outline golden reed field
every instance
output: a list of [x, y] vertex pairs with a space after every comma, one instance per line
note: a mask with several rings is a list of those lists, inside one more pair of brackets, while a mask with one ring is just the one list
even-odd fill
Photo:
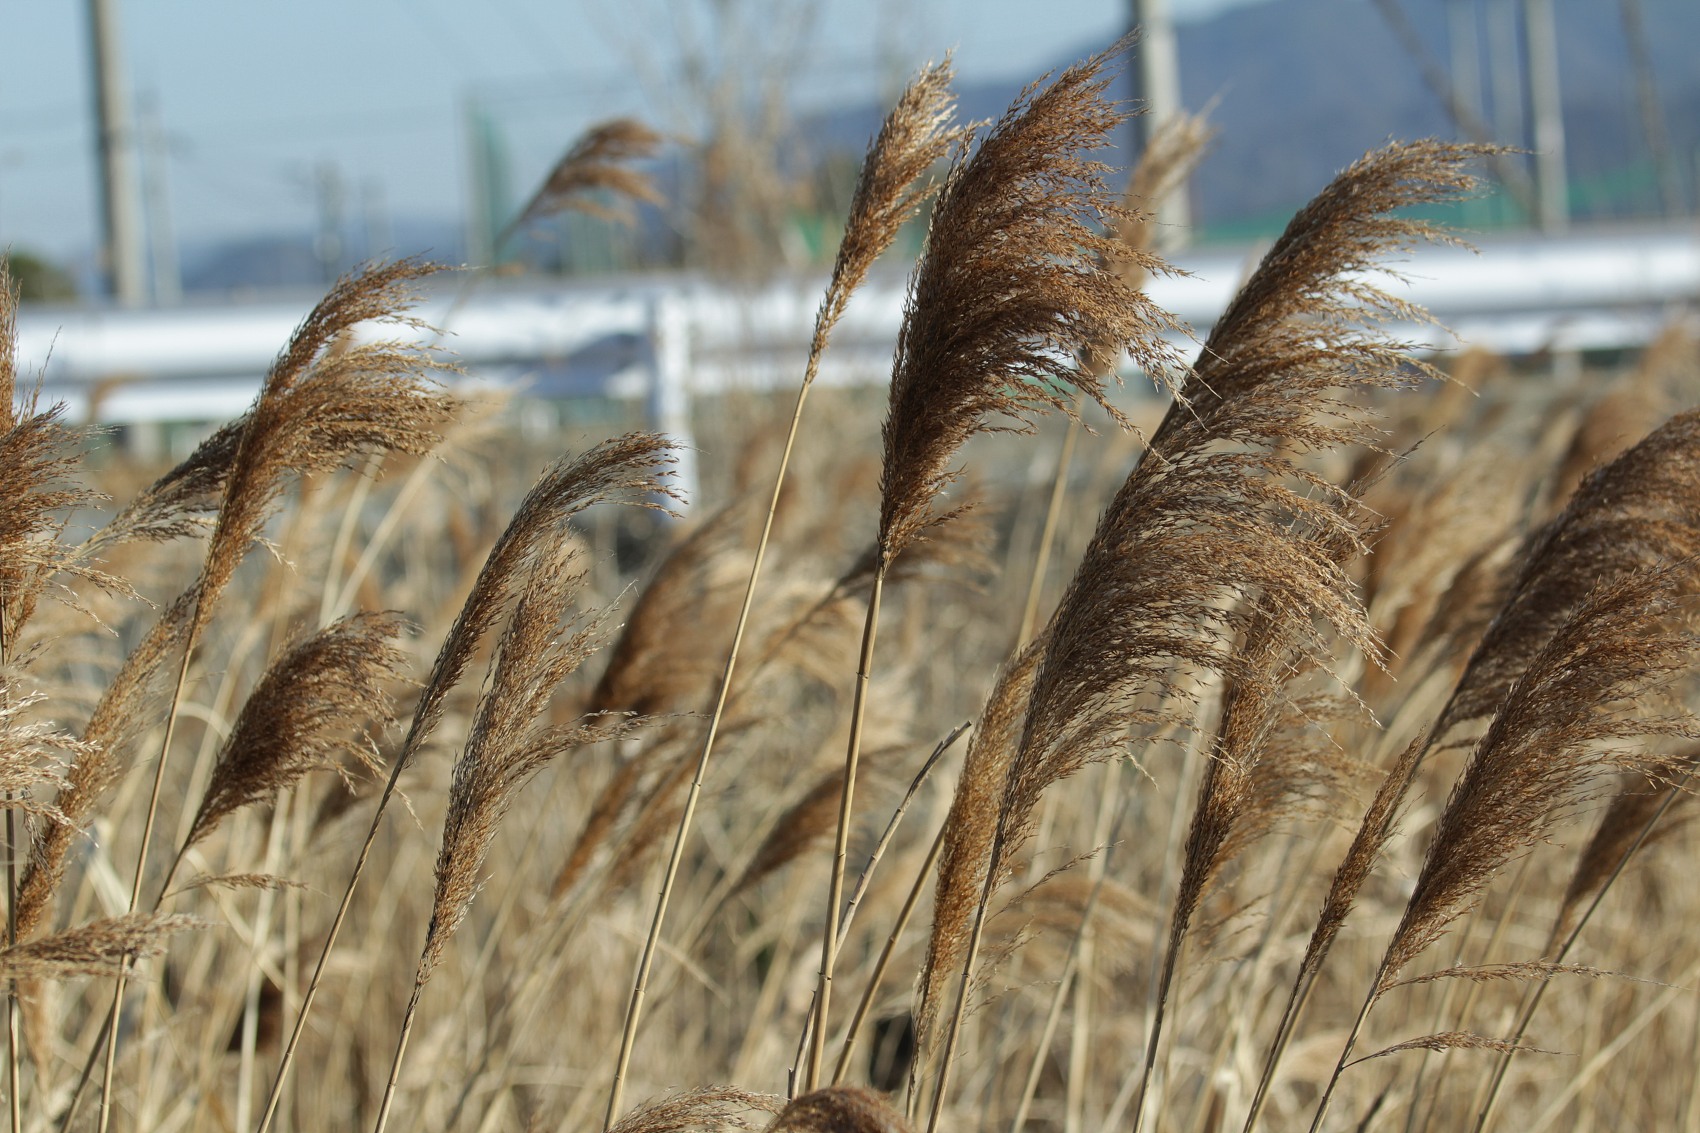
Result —
[[[424, 263], [375, 264], [336, 285], [281, 349], [253, 406], [169, 470], [145, 469], [30, 396], [35, 376], [14, 372], [11, 287], [0, 316], [0, 737], [7, 843], [7, 1097], [12, 1130], [671, 1130], [884, 1131], [1700, 1130], [1700, 901], [1693, 825], [1700, 501], [1700, 341], [1676, 327], [1640, 356], [1566, 380], [1541, 359], [1420, 358], [1379, 328], [1417, 314], [1375, 287], [1373, 268], [1444, 234], [1413, 217], [1474, 190], [1480, 147], [1396, 142], [1353, 163], [1296, 215], [1202, 344], [1181, 353], [1141, 283], [1164, 270], [1138, 206], [1188, 171], [1209, 131], [1189, 120], [1159, 136], [1125, 194], [1092, 159], [1123, 118], [1098, 57], [1042, 82], [989, 126], [956, 122], [947, 64], [918, 74], [869, 148], [795, 396], [728, 395], [700, 421], [702, 495], [676, 520], [667, 441], [644, 433], [518, 442], [500, 406], [451, 395], [438, 354], [348, 333], [371, 321], [405, 322]], [[886, 396], [810, 386], [846, 302], [904, 222], [927, 224]], [[630, 122], [595, 130], [558, 166], [531, 213], [653, 194], [633, 165], [655, 138]]]

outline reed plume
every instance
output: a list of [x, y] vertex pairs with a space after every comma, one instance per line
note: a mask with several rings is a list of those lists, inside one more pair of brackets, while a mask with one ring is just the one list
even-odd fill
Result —
[[1647, 566], [1700, 555], [1700, 410], [1688, 410], [1671, 418], [1623, 454], [1586, 476], [1559, 516], [1529, 540], [1497, 613], [1470, 659], [1451, 700], [1436, 725], [1437, 734], [1492, 715], [1521, 673], [1598, 584]]
[[281, 1093], [325, 970], [401, 774], [441, 721], [448, 695], [459, 682], [485, 636], [504, 619], [511, 620], [534, 576], [557, 562], [560, 540], [572, 518], [597, 503], [618, 502], [664, 511], [679, 497], [662, 479], [674, 465], [666, 439], [654, 434], [632, 433], [600, 443], [574, 459], [564, 459], [549, 468], [527, 494], [489, 554], [439, 650], [375, 810], [370, 827], [330, 927], [277, 1070], [257, 1133], [265, 1133], [275, 1118]]
[[1700, 520], [1691, 498], [1700, 473], [1700, 412], [1690, 411], [1674, 417], [1641, 442], [1586, 478], [1558, 517], [1526, 540], [1507, 583], [1502, 584], [1499, 605], [1432, 728], [1411, 743], [1386, 775], [1334, 877], [1304, 955], [1246, 1125], [1248, 1132], [1255, 1122], [1277, 1062], [1318, 972], [1393, 832], [1404, 797], [1429, 751], [1438, 743], [1471, 722], [1492, 719], [1538, 656], [1596, 588], [1658, 564], [1681, 560], [1700, 551]]
[[221, 426], [197, 445], [189, 456], [134, 497], [77, 550], [82, 557], [94, 557], [125, 541], [136, 540], [159, 542], [206, 533], [216, 511], [249, 417], [245, 414]]
[[572, 209], [606, 220], [629, 224], [635, 223], [632, 204], [662, 205], [665, 200], [648, 175], [631, 167], [631, 163], [652, 158], [665, 139], [645, 124], [627, 117], [596, 124], [587, 130], [560, 159], [522, 211], [496, 243], [500, 244], [512, 232], [540, 220]]
[[132, 914], [98, 920], [0, 950], [0, 978], [15, 980], [64, 980], [89, 976], [108, 977], [116, 975], [128, 960], [162, 954], [169, 936], [182, 931], [205, 927], [205, 923], [187, 915]]
[[1686, 711], [1656, 712], [1650, 703], [1662, 685], [1689, 669], [1696, 638], [1677, 623], [1693, 581], [1691, 564], [1647, 568], [1595, 587], [1519, 676], [1454, 786], [1434, 830], [1420, 874], [1311, 1126], [1318, 1128], [1368, 1014], [1408, 966], [1475, 905], [1479, 895], [1506, 864], [1533, 849], [1557, 823], [1598, 792], [1601, 774], [1621, 768], [1662, 776], [1674, 769], [1670, 760], [1636, 744], [1655, 737], [1696, 738], [1700, 728]]
[[1110, 83], [1107, 52], [1068, 69], [1047, 85], [1029, 87], [971, 151], [960, 146], [929, 223], [926, 250], [913, 275], [896, 349], [883, 444], [878, 557], [888, 565], [917, 537], [955, 513], [934, 509], [957, 475], [951, 469], [960, 446], [980, 432], [1032, 430], [1034, 416], [1048, 409], [1071, 413], [1074, 392], [1095, 400], [1119, 424], [1126, 420], [1109, 402], [1103, 377], [1080, 368], [1075, 359], [1098, 344], [1117, 343], [1147, 373], [1162, 381], [1176, 366], [1162, 332], [1178, 329], [1174, 320], [1120, 274], [1105, 272], [1101, 265], [1120, 256], [1154, 273], [1169, 270], [1154, 256], [1130, 249], [1097, 227], [1125, 211], [1106, 188], [1104, 166], [1084, 155], [1103, 147], [1128, 114], [1103, 98]]
[[[1105, 512], [1049, 626], [1017, 743], [999, 798], [993, 840], [933, 1104], [935, 1124], [991, 890], [1029, 834], [1035, 806], [1049, 785], [1120, 751], [1127, 731], [1186, 725], [1195, 684], [1212, 675], [1247, 689], [1267, 680], [1240, 646], [1280, 626], [1280, 654], [1326, 664], [1335, 637], [1374, 660], [1380, 650], [1342, 564], [1362, 549], [1368, 518], [1347, 492], [1303, 469], [1291, 454], [1373, 442], [1374, 432], [1348, 392], [1403, 384], [1415, 366], [1407, 348], [1378, 330], [1382, 318], [1419, 314], [1363, 275], [1414, 241], [1442, 235], [1423, 223], [1390, 215], [1401, 206], [1456, 197], [1474, 184], [1462, 167], [1480, 151], [1435, 141], [1390, 146], [1358, 161], [1298, 213], [1218, 322], [1141, 459]], [[1193, 877], [1201, 881], [1229, 832], [1227, 826], [1200, 834]]]
[[448, 943], [465, 918], [479, 886], [490, 843], [520, 789], [557, 755], [597, 739], [619, 736], [632, 722], [596, 720], [577, 726], [547, 726], [544, 712], [562, 682], [593, 652], [603, 632], [598, 621], [572, 627], [572, 604], [585, 579], [577, 550], [569, 545], [540, 562], [530, 574], [499, 642], [489, 677], [474, 716], [466, 746], [455, 766], [436, 871], [433, 907], [375, 1129], [384, 1130], [421, 996]]
[[[1120, 425], [1128, 422], [1109, 401], [1105, 378], [1079, 361], [1094, 349], [1129, 353], [1142, 370], [1162, 382], [1176, 365], [1162, 334], [1178, 326], [1123, 274], [1103, 268], [1114, 255], [1135, 260], [1147, 271], [1168, 270], [1156, 257], [1127, 247], [1098, 227], [1123, 212], [1105, 184], [1105, 167], [1086, 155], [1104, 146], [1128, 114], [1103, 98], [1111, 79], [1104, 70], [1113, 49], [1066, 70], [1047, 85], [1030, 85], [971, 151], [960, 147], [930, 220], [926, 250], [915, 270], [898, 339], [884, 427], [877, 561], [852, 720], [860, 719], [884, 574], [907, 546], [962, 512], [938, 504], [958, 476], [952, 466], [962, 445], [978, 433], [1033, 430], [1035, 416], [1050, 408], [1073, 416], [1077, 397], [1094, 400]], [[817, 999], [821, 1005], [807, 1084], [815, 1085], [830, 1000], [833, 934], [855, 774], [857, 725], [853, 724]]]
[[722, 1086], [695, 1089], [641, 1106], [634, 1110], [613, 1127], [611, 1133], [686, 1133], [690, 1131], [717, 1133], [724, 1129], [754, 1129], [749, 1117], [751, 1113], [777, 1114], [784, 1106], [784, 1099]]
[[[802, 414], [832, 332], [870, 268], [931, 193], [931, 186], [917, 186], [920, 179], [948, 150], [959, 134], [947, 126], [955, 106], [949, 87], [953, 72], [948, 62], [926, 66], [906, 88], [875, 137], [864, 160], [827, 290], [816, 315], [810, 349], [745, 591], [694, 775], [688, 790], [656, 908], [640, 959], [604, 1120], [604, 1130], [613, 1128], [621, 1108], [624, 1084], [654, 955], [703, 782], [731, 690], [742, 642], [784, 486]], [[812, 1065], [818, 1072], [818, 1048]]]
[[365, 613], [343, 619], [288, 648], [271, 666], [248, 697], [220, 751], [185, 841], [184, 851], [203, 840], [232, 812], [276, 795], [317, 769], [342, 772], [344, 755], [369, 772], [378, 771], [377, 754], [367, 731], [380, 731], [394, 721], [388, 693], [406, 660], [392, 641], [404, 628], [404, 620], [394, 613]]

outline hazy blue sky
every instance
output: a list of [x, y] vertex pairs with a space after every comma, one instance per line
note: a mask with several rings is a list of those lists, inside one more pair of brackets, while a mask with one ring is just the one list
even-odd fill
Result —
[[[481, 98], [514, 138], [520, 182], [531, 180], [586, 125], [615, 114], [637, 113], [669, 129], [690, 128], [674, 77], [682, 52], [714, 49], [702, 0], [297, 0], [282, 4], [222, 0], [119, 0], [127, 77], [140, 102], [155, 107], [167, 160], [166, 194], [178, 237], [190, 240], [255, 231], [301, 231], [314, 217], [313, 167], [336, 161], [356, 200], [364, 193], [396, 217], [458, 216], [465, 194], [463, 109], [469, 96]], [[738, 49], [759, 63], [803, 43], [794, 96], [805, 105], [871, 95], [917, 64], [953, 48], [963, 78], [1026, 77], [1083, 48], [1109, 43], [1128, 18], [1123, 0], [741, 0], [734, 5], [758, 14], [732, 35]], [[65, 256], [92, 243], [94, 218], [86, 31], [82, 2], [0, 1], [0, 243]], [[1171, 0], [1179, 18], [1194, 18], [1253, 0]]]

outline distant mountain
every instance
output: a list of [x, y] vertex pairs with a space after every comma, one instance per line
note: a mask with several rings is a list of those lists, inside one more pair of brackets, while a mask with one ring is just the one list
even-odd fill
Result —
[[[183, 291], [188, 294], [242, 291], [259, 292], [306, 288], [321, 289], [326, 281], [327, 266], [319, 257], [313, 236], [297, 233], [273, 233], [233, 239], [186, 243], [181, 254]], [[454, 221], [404, 220], [395, 223], [388, 248], [366, 248], [360, 234], [351, 232], [337, 261], [337, 270], [344, 270], [360, 259], [380, 255], [421, 255], [442, 263], [460, 263], [465, 257], [463, 226]]]
[[[1277, 225], [1344, 165], [1390, 139], [1457, 135], [1439, 99], [1423, 85], [1418, 68], [1368, 0], [1273, 0], [1177, 27], [1184, 102], [1192, 110], [1214, 103], [1211, 116], [1220, 134], [1193, 183], [1195, 223], [1222, 232]], [[1579, 217], [1650, 213], [1658, 204], [1618, 5], [1597, 0], [1555, 0], [1573, 212]], [[1672, 155], [1691, 205], [1700, 147], [1700, 4], [1692, 0], [1643, 0], [1642, 7]], [[861, 147], [877, 126], [882, 110], [868, 105], [826, 115], [809, 130], [819, 146]], [[1433, 0], [1405, 0], [1402, 6], [1435, 59], [1450, 64], [1446, 4]], [[962, 85], [959, 92], [964, 116], [994, 119], [1032, 74], [1002, 82]], [[1085, 43], [1065, 65], [1103, 46]], [[1477, 40], [1486, 56], [1487, 28], [1477, 26]], [[1485, 60], [1481, 87], [1492, 90]]]

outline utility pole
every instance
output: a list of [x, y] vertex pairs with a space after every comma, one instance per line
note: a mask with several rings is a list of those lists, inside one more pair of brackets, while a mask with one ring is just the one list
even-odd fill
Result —
[[[1475, 0], [1447, 0], [1447, 36], [1450, 53], [1450, 88], [1459, 118], [1467, 117], [1484, 125], [1480, 44], [1477, 29]], [[1482, 209], [1488, 202], [1473, 196], [1464, 203], [1465, 222], [1471, 227], [1480, 227], [1483, 222]]]
[[1569, 218], [1562, 97], [1558, 65], [1556, 26], [1552, 0], [1524, 0], [1525, 48], [1528, 67], [1529, 101], [1533, 119], [1533, 140], [1538, 198], [1537, 223], [1544, 232], [1562, 232], [1568, 228]]
[[141, 217], [133, 131], [119, 50], [115, 0], [87, 0], [94, 92], [101, 229], [100, 271], [110, 295], [122, 306], [140, 306], [145, 302], [147, 289], [141, 233]]
[[344, 264], [343, 220], [346, 193], [342, 173], [335, 161], [321, 161], [316, 169], [314, 178], [318, 220], [318, 230], [314, 243], [315, 255], [319, 262], [324, 283], [333, 283], [342, 272]]
[[[1145, 103], [1146, 113], [1135, 119], [1142, 152], [1147, 149], [1156, 133], [1182, 110], [1177, 39], [1168, 0], [1131, 0], [1130, 19], [1140, 33], [1135, 49], [1136, 94]], [[1153, 202], [1158, 223], [1156, 245], [1161, 251], [1171, 251], [1186, 244], [1191, 222], [1186, 186], [1183, 181], [1163, 200]]]
[[175, 306], [181, 302], [181, 273], [170, 213], [168, 190], [168, 140], [162, 124], [157, 95], [149, 93], [138, 100], [141, 139], [144, 156], [142, 167], [142, 191], [146, 220], [153, 304], [160, 307]]

